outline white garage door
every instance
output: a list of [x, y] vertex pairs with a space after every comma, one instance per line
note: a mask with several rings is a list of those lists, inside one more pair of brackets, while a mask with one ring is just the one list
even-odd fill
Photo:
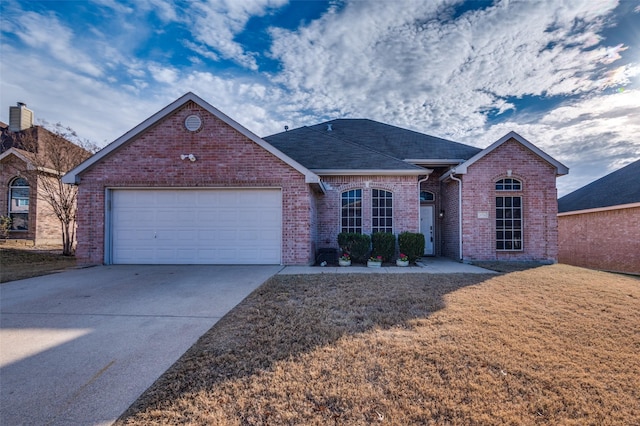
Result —
[[118, 264], [281, 264], [282, 213], [281, 191], [277, 189], [233, 189], [125, 190], [111, 190], [111, 263]]

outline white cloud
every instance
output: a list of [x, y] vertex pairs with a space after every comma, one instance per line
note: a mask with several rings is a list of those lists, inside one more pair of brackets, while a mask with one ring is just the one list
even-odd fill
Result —
[[32, 12], [24, 12], [13, 15], [12, 23], [2, 31], [8, 30], [16, 35], [27, 45], [37, 50], [44, 55], [48, 55], [65, 64], [91, 76], [100, 76], [104, 73], [94, 62], [90, 56], [76, 49], [74, 45], [76, 36], [72, 29], [62, 24], [54, 14], [42, 15]]
[[[607, 14], [615, 7], [615, 2], [603, 3], [596, 9], [589, 0], [559, 7], [555, 1], [541, 2], [499, 3], [484, 10], [471, 11], [452, 20], [450, 6], [454, 3], [401, 1], [397, 2], [351, 2], [338, 12], [334, 11], [295, 31], [272, 29], [274, 43], [270, 54], [283, 62], [283, 71], [275, 80], [293, 90], [305, 90], [319, 111], [336, 108], [345, 115], [357, 114], [438, 132], [451, 137], [462, 135], [468, 128], [483, 127], [486, 121], [484, 113], [489, 109], [504, 111], [513, 107], [503, 100], [510, 96], [579, 94], [594, 90], [599, 85], [593, 76], [601, 72], [601, 60], [611, 56], [610, 48], [588, 53], [583, 50], [597, 42]], [[581, 22], [582, 32], [576, 33], [576, 22]]]
[[244, 47], [235, 41], [235, 37], [244, 30], [245, 26], [251, 17], [263, 16], [273, 9], [278, 8], [286, 4], [287, 0], [245, 0], [241, 1], [231, 0], [213, 1], [196, 2], [190, 3], [191, 9], [188, 13], [187, 21], [189, 21], [194, 35], [198, 41], [216, 50], [222, 58], [232, 60], [244, 67], [254, 70], [258, 69], [254, 53], [245, 51]]
[[175, 68], [171, 67], [163, 67], [159, 65], [155, 64], [151, 64], [148, 68], [153, 78], [158, 82], [171, 85], [176, 83], [179, 73]]

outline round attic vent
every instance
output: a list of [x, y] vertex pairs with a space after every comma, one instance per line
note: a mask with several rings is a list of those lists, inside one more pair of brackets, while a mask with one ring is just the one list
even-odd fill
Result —
[[189, 115], [185, 120], [185, 128], [190, 131], [194, 132], [200, 129], [202, 122], [201, 118], [197, 115]]

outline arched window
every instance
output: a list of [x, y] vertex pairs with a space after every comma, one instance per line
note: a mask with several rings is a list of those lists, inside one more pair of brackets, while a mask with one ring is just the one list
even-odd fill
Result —
[[421, 191], [420, 194], [420, 202], [431, 202], [435, 201], [435, 195], [433, 192], [427, 191]]
[[380, 232], [393, 233], [393, 193], [389, 191], [377, 189], [372, 189], [372, 233]]
[[518, 179], [510, 178], [504, 178], [497, 181], [495, 185], [495, 191], [520, 191], [522, 188], [522, 183]]
[[358, 233], [362, 233], [362, 189], [355, 189], [353, 190], [346, 191], [341, 194], [341, 232]]
[[16, 231], [24, 231], [28, 230], [29, 195], [30, 190], [28, 181], [20, 176], [11, 181], [9, 188], [9, 216], [11, 219], [11, 230]]

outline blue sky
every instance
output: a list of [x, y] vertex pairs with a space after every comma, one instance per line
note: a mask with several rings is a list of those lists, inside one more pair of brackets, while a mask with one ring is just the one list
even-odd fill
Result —
[[368, 118], [484, 148], [513, 129], [570, 168], [570, 175], [557, 179], [560, 196], [640, 158], [640, 1], [589, 0], [509, 1], [435, 1], [402, 0], [340, 1], [234, 0], [218, 1], [176, 0], [0, 1], [0, 120], [7, 123], [9, 106], [24, 101], [39, 119], [72, 127], [79, 135], [103, 146], [190, 90], [260, 136], [336, 118]]

